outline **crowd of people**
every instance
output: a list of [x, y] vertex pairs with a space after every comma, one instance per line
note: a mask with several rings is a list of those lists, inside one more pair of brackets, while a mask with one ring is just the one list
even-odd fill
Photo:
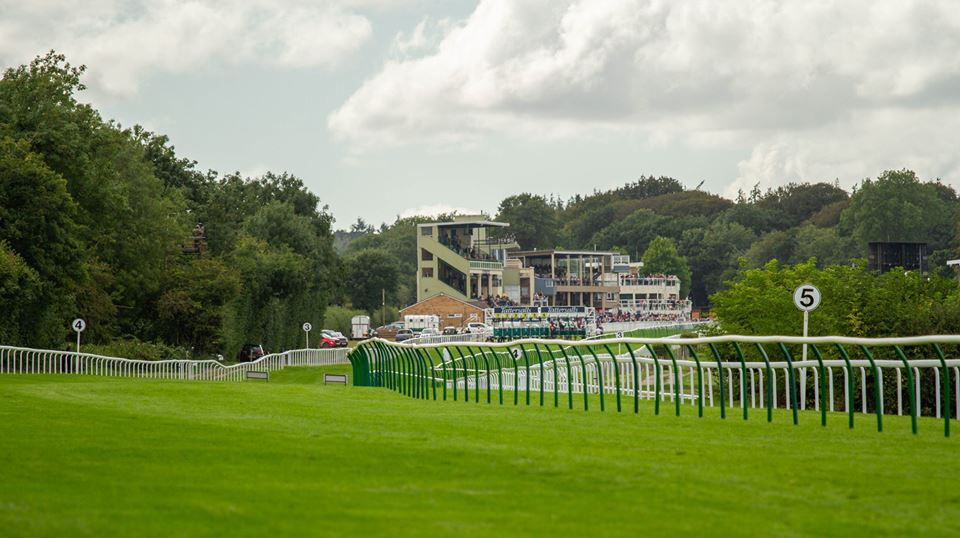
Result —
[[[591, 280], [591, 276], [588, 271], [584, 274], [572, 273], [568, 275], [565, 268], [557, 268], [555, 274], [551, 275], [549, 266], [533, 266], [534, 270], [535, 276], [539, 278], [552, 279], [559, 283], [566, 285], [600, 285], [602, 276], [600, 273], [594, 273]], [[679, 282], [676, 276], [659, 273], [647, 275], [623, 275], [624, 280], [621, 284], [634, 286], [655, 285], [661, 285], [665, 283], [675, 282], [679, 286]]]
[[643, 311], [607, 310], [597, 310], [597, 324], [617, 322], [665, 321], [688, 321], [688, 317], [685, 313], [669, 312]]
[[[522, 305], [514, 301], [507, 296], [496, 295], [492, 297], [488, 296], [480, 300], [489, 308], [502, 307], [523, 306]], [[537, 292], [531, 299], [532, 306], [549, 306], [549, 300], [547, 296], [541, 293]]]
[[652, 285], [657, 286], [665, 284], [679, 286], [679, 279], [673, 275], [668, 275], [661, 273], [655, 273], [657, 274], [643, 275], [632, 275], [625, 276], [621, 284], [633, 286], [648, 286]]
[[681, 300], [673, 298], [669, 299], [637, 299], [632, 301], [629, 299], [623, 300], [623, 296], [621, 296], [623, 308], [631, 308], [640, 311], [682, 310], [689, 305], [689, 300]]
[[490, 308], [503, 307], [518, 306], [517, 303], [512, 300], [506, 296], [497, 295], [492, 297], [488, 296], [481, 300], [484, 303]]
[[457, 240], [455, 235], [449, 235], [442, 233], [438, 240], [443, 245], [452, 250], [462, 257], [470, 260], [483, 261], [501, 261], [475, 246], [467, 246]]

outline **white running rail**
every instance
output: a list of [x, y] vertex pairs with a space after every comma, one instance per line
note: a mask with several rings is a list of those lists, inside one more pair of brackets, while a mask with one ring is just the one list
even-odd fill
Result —
[[279, 370], [292, 366], [316, 366], [348, 364], [349, 348], [321, 349], [301, 349], [266, 355], [255, 361], [226, 366], [214, 360], [195, 361], [191, 360], [170, 360], [156, 361], [136, 360], [83, 353], [4, 346], [0, 346], [0, 373], [21, 374], [60, 374], [213, 381], [240, 381], [245, 379], [247, 371]]
[[416, 337], [400, 342], [400, 344], [413, 345], [450, 343], [465, 342], [480, 342], [489, 340], [490, 336], [482, 333], [463, 333], [465, 334], [447, 335], [423, 336]]
[[686, 321], [682, 322], [672, 321], [637, 321], [600, 323], [604, 334], [611, 334], [621, 332], [628, 334], [633, 331], [652, 329], [675, 329], [689, 331], [698, 331], [715, 323], [715, 322], [707, 320], [708, 321]]

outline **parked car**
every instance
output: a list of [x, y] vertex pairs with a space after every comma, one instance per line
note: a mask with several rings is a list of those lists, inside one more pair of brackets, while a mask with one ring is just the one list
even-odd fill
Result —
[[341, 332], [330, 330], [321, 330], [320, 334], [321, 338], [320, 347], [330, 348], [339, 347], [348, 347], [348, 340]]
[[493, 335], [493, 330], [491, 326], [484, 323], [478, 322], [472, 322], [467, 325], [464, 332], [473, 334], [476, 333], [489, 335]]
[[394, 338], [401, 329], [404, 329], [404, 323], [401, 321], [397, 321], [377, 328], [371, 331], [371, 336], [386, 339]]
[[424, 328], [419, 334], [418, 336], [423, 337], [429, 337], [440, 336], [441, 332], [437, 329], [433, 328]]
[[248, 343], [243, 345], [237, 356], [237, 362], [252, 362], [262, 357], [267, 354], [262, 345]]
[[458, 328], [450, 326], [443, 328], [442, 335], [445, 335], [443, 336], [455, 335], [459, 334], [459, 332]]
[[394, 338], [396, 342], [400, 342], [416, 337], [412, 330], [408, 329], [401, 329], [396, 333]]

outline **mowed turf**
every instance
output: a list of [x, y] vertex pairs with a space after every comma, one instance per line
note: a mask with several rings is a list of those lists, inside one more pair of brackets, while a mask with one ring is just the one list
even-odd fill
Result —
[[687, 404], [677, 418], [669, 401], [657, 417], [646, 400], [634, 416], [630, 399], [624, 398], [624, 413], [616, 414], [612, 396], [601, 414], [595, 397], [586, 413], [577, 394], [573, 411], [562, 394], [558, 410], [550, 393], [543, 409], [535, 393], [529, 406], [514, 407], [509, 393], [505, 405], [472, 402], [417, 401], [384, 389], [321, 385], [319, 369], [289, 369], [264, 382], [213, 383], [45, 376], [0, 376], [0, 536], [459, 536], [747, 535], [751, 536], [960, 535], [960, 438], [944, 439], [941, 422], [923, 419], [919, 436], [910, 435], [908, 419], [886, 417], [884, 434], [877, 434], [873, 417], [858, 414], [856, 430], [848, 430], [844, 414], [830, 414], [828, 428], [820, 427], [818, 414], [804, 412], [797, 427], [782, 410], [769, 425], [760, 409], [745, 423], [736, 410], [721, 421], [718, 408], [707, 408], [703, 419]]

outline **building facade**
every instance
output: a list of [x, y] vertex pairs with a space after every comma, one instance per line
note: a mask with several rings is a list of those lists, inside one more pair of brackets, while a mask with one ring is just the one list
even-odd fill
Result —
[[420, 224], [417, 230], [418, 263], [417, 286], [418, 304], [439, 295], [486, 308], [504, 306], [591, 307], [599, 310], [633, 312], [652, 318], [689, 319], [691, 311], [690, 302], [680, 298], [680, 282], [674, 275], [642, 275], [642, 263], [629, 261], [631, 257], [610, 252], [578, 250], [521, 250], [513, 240], [495, 238], [494, 230], [507, 227], [506, 223], [492, 222], [481, 216], [460, 216], [451, 221]]
[[680, 279], [673, 275], [642, 275], [638, 272], [618, 273], [619, 283], [619, 310], [639, 313], [653, 317], [663, 316], [686, 320], [691, 319], [692, 307], [692, 302], [686, 299], [681, 299], [680, 292]]
[[505, 252], [513, 243], [500, 240], [492, 237], [491, 231], [498, 228], [505, 228], [509, 224], [490, 221], [481, 216], [457, 216], [453, 221], [418, 224], [417, 229], [418, 271], [417, 278], [417, 301], [421, 302], [433, 296], [442, 294], [465, 301], [484, 301], [490, 298], [504, 295], [504, 272]]
[[613, 271], [613, 252], [550, 250], [534, 250], [532, 251], [510, 251], [508, 257], [517, 260], [524, 266], [532, 269], [535, 280], [535, 300], [539, 299], [547, 306], [588, 306], [605, 309], [618, 307], [618, 280]]
[[469, 302], [441, 293], [400, 310], [401, 316], [416, 315], [435, 315], [439, 317], [440, 328], [451, 327], [462, 329], [472, 322], [483, 322], [485, 316], [484, 311], [479, 304]]

